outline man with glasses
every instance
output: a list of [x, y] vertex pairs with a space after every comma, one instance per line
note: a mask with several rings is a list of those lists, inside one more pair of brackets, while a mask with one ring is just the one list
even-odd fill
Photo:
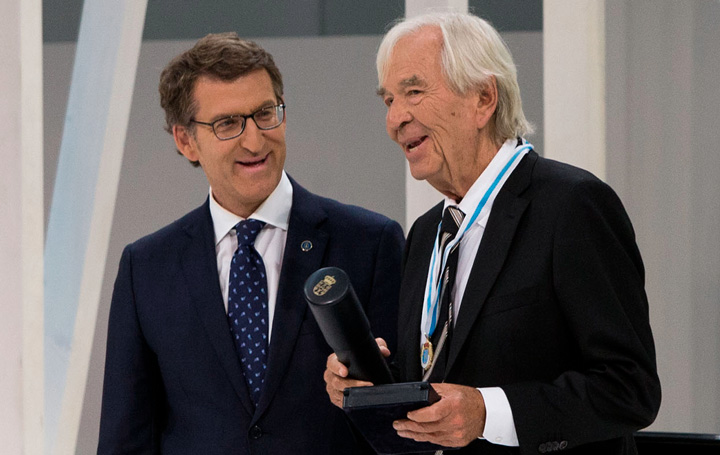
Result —
[[398, 224], [380, 215], [311, 194], [284, 173], [286, 113], [281, 76], [270, 54], [255, 44], [229, 33], [208, 36], [170, 62], [162, 73], [159, 88], [168, 130], [173, 136], [179, 152], [204, 171], [211, 189], [206, 203], [170, 225], [126, 247], [121, 260], [110, 313], [99, 448], [98, 453], [287, 454], [342, 454], [365, 453], [367, 447], [351, 430], [342, 413], [324, 399], [323, 369], [330, 351], [303, 298], [302, 289], [307, 276], [323, 266], [338, 266], [347, 272], [371, 322], [373, 332], [394, 344], [403, 234]]

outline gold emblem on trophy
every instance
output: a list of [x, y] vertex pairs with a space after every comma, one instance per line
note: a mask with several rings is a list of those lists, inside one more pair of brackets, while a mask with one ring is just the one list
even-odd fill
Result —
[[333, 276], [326, 275], [323, 279], [316, 284], [313, 289], [313, 293], [318, 296], [322, 296], [327, 293], [330, 289], [336, 282]]

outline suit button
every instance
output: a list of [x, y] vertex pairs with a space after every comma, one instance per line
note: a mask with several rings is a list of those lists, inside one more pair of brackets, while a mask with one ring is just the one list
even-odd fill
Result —
[[541, 453], [546, 453], [547, 451], [547, 447], [546, 443], [542, 443], [538, 448], [538, 451]]
[[253, 426], [249, 431], [249, 437], [252, 439], [256, 440], [260, 438], [263, 434], [263, 433], [262, 429], [258, 426]]
[[567, 441], [564, 440], [560, 442], [560, 447], [559, 445], [560, 450], [563, 450], [568, 447], [566, 446], [568, 445]]

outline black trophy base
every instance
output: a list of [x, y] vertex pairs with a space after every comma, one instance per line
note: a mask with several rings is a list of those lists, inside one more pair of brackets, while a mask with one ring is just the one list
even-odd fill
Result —
[[398, 436], [392, 425], [393, 421], [406, 418], [408, 412], [428, 406], [438, 401], [439, 397], [428, 382], [412, 382], [363, 387], [348, 388], [344, 392], [343, 409], [357, 428], [379, 455], [393, 455], [448, 450], [448, 448], [427, 442], [419, 442]]

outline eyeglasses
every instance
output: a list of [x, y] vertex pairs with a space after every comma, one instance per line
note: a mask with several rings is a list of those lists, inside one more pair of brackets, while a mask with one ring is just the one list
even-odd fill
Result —
[[233, 115], [216, 120], [210, 123], [198, 121], [193, 119], [189, 120], [193, 123], [209, 126], [212, 128], [214, 133], [219, 140], [229, 140], [240, 136], [244, 131], [248, 118], [252, 118], [259, 130], [270, 130], [276, 128], [282, 124], [284, 118], [285, 104], [279, 104], [262, 108], [248, 115]]

